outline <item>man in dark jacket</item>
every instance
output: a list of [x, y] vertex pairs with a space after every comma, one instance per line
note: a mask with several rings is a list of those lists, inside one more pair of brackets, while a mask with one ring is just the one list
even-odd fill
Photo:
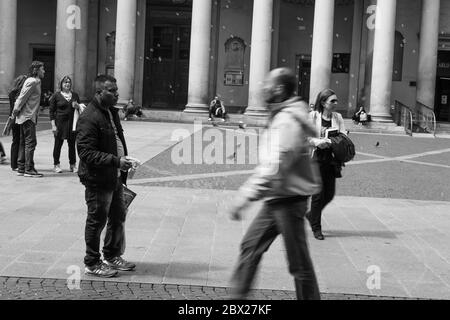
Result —
[[[88, 209], [88, 213], [85, 231], [86, 250], [85, 265], [85, 274], [102, 277], [115, 277], [119, 271], [131, 271], [135, 269], [135, 265], [124, 260], [121, 256], [123, 252], [124, 230], [126, 210], [123, 199], [123, 184], [126, 178], [126, 172], [132, 167], [133, 163], [127, 159], [127, 150], [122, 128], [117, 110], [114, 108], [118, 100], [118, 90], [115, 78], [105, 75], [100, 75], [95, 79], [96, 94], [93, 100], [80, 117], [77, 127], [77, 147], [80, 159], [79, 174], [81, 183], [86, 187], [85, 197]], [[100, 240], [101, 234], [107, 223], [107, 228], [103, 251], [105, 261], [101, 261], [100, 246]]]

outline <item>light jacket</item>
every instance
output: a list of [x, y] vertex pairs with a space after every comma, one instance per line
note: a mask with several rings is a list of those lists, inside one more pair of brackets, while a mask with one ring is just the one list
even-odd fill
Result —
[[25, 82], [19, 96], [16, 101], [14, 107], [14, 111], [19, 113], [16, 118], [16, 123], [20, 125], [31, 119], [37, 125], [37, 120], [39, 116], [40, 109], [41, 93], [41, 81], [39, 78], [29, 77]]
[[291, 99], [280, 104], [271, 106], [272, 117], [268, 128], [261, 137], [259, 166], [255, 169], [255, 173], [241, 188], [239, 193], [240, 197], [237, 201], [237, 207], [242, 208], [247, 206], [249, 202], [264, 199], [268, 201], [276, 199], [300, 196], [308, 196], [320, 193], [321, 189], [321, 181], [318, 166], [315, 161], [311, 159], [311, 147], [306, 139], [316, 133], [308, 117], [308, 105], [295, 99]]
[[[314, 111], [310, 112], [309, 117], [313, 124], [315, 129], [315, 135], [313, 138], [309, 138], [310, 143], [315, 147], [317, 147], [321, 142], [322, 117], [322, 114], [317, 111]], [[338, 128], [338, 129], [341, 133], [346, 134], [346, 130], [344, 120], [341, 114], [333, 111], [331, 119], [333, 129], [334, 128]]]

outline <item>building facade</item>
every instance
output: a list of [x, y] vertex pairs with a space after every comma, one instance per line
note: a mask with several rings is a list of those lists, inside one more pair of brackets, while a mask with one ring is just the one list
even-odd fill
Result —
[[350, 116], [358, 106], [364, 106], [376, 121], [391, 121], [391, 106], [397, 101], [411, 107], [416, 106], [418, 102], [434, 110], [438, 121], [450, 122], [450, 0], [97, 0], [1, 0], [0, 6], [0, 107], [6, 109], [5, 100], [12, 81], [17, 75], [25, 73], [32, 60], [41, 60], [46, 64], [47, 75], [43, 82], [43, 89], [52, 91], [63, 76], [69, 75], [74, 79], [75, 89], [84, 100], [92, 97], [92, 81], [99, 72], [113, 74], [118, 80], [121, 104], [133, 99], [140, 105], [152, 109], [176, 109], [191, 113], [206, 113], [208, 102], [218, 94], [232, 112], [246, 112], [248, 116], [260, 117], [265, 115], [264, 106], [259, 94], [260, 85], [266, 73], [274, 67], [288, 67], [295, 70], [299, 81], [297, 93], [312, 102], [319, 91], [329, 87], [336, 91], [340, 101], [339, 111]]

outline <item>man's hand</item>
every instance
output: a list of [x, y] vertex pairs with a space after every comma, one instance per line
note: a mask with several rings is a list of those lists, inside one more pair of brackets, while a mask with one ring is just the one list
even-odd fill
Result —
[[17, 117], [19, 113], [19, 111], [15, 109], [14, 109], [12, 113], [12, 117], [14, 118], [18, 118]]
[[120, 160], [120, 167], [119, 167], [121, 171], [127, 171], [133, 167], [133, 161], [128, 160], [126, 157], [121, 157]]

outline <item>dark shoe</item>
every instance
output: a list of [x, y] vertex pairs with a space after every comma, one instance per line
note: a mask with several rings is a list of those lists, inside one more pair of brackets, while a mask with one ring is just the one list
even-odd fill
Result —
[[35, 178], [42, 178], [43, 176], [44, 175], [39, 173], [35, 170], [31, 170], [33, 171], [26, 171], [25, 170], [24, 177]]
[[320, 230], [319, 231], [315, 231], [313, 232], [314, 236], [317, 240], [324, 240], [325, 238]]
[[111, 278], [117, 276], [118, 272], [119, 271], [114, 270], [108, 266], [108, 265], [101, 261], [97, 265], [90, 267], [86, 266], [85, 269], [85, 274], [88, 275], [105, 278]]
[[136, 265], [127, 261], [120, 257], [117, 257], [110, 260], [106, 260], [105, 262], [111, 269], [123, 271], [133, 271], [136, 267]]
[[25, 172], [26, 171], [21, 171], [20, 168], [17, 172], [17, 176], [24, 176]]

